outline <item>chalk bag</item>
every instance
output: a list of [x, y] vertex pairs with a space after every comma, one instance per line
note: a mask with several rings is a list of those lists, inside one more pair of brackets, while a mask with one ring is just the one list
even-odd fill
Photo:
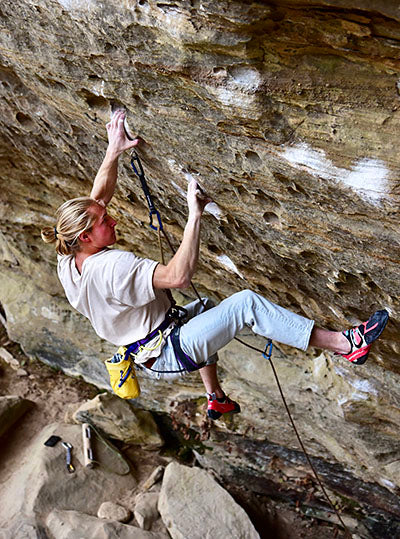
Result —
[[130, 355], [126, 356], [127, 348], [122, 346], [121, 346], [113, 357], [105, 361], [105, 364], [110, 377], [110, 384], [115, 394], [124, 399], [133, 399], [139, 397], [141, 390], [136, 374], [133, 361]]

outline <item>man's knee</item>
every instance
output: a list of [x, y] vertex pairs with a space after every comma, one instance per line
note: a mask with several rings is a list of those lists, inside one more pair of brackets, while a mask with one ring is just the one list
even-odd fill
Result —
[[245, 289], [241, 291], [234, 294], [234, 296], [238, 299], [243, 302], [253, 301], [254, 297], [255, 299], [256, 294], [255, 292], [249, 289]]

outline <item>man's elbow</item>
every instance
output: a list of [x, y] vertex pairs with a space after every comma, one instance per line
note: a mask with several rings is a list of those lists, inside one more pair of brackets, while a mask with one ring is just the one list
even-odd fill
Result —
[[184, 277], [178, 278], [176, 279], [172, 288], [180, 289], [184, 289], [189, 287], [191, 283], [191, 279], [186, 276], [182, 276]]
[[185, 272], [177, 271], [174, 267], [170, 267], [158, 264], [155, 270], [153, 277], [153, 284], [154, 288], [158, 289], [171, 288], [176, 289], [180, 289], [189, 288], [191, 281], [191, 275]]
[[191, 283], [191, 278], [192, 274], [187, 268], [175, 267], [177, 266], [171, 268], [170, 278], [173, 283], [170, 288], [180, 289], [184, 289], [189, 287]]

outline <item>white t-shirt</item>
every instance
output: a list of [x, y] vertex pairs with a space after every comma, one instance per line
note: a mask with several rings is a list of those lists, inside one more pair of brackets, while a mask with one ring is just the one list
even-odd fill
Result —
[[81, 275], [77, 269], [73, 255], [58, 256], [58, 275], [63, 286], [68, 300], [73, 307], [89, 319], [96, 333], [102, 338], [116, 345], [126, 345], [143, 338], [163, 322], [167, 311], [170, 306], [170, 301], [165, 291], [153, 288], [152, 280], [154, 271], [158, 263], [152, 260], [139, 258], [132, 253], [115, 249], [105, 249], [84, 259]]

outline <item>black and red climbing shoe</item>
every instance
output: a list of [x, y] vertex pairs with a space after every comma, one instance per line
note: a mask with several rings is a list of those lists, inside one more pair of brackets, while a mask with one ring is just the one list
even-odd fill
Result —
[[372, 343], [381, 335], [388, 321], [389, 315], [388, 310], [378, 310], [369, 319], [369, 320], [354, 328], [342, 332], [342, 333], [350, 343], [350, 352], [346, 354], [340, 354], [354, 364], [361, 365], [367, 360]]
[[208, 417], [214, 420], [219, 419], [223, 414], [228, 413], [240, 413], [241, 409], [239, 404], [228, 397], [226, 395], [222, 398], [217, 398], [214, 392], [211, 394], [207, 394], [208, 398], [208, 408], [207, 413]]

